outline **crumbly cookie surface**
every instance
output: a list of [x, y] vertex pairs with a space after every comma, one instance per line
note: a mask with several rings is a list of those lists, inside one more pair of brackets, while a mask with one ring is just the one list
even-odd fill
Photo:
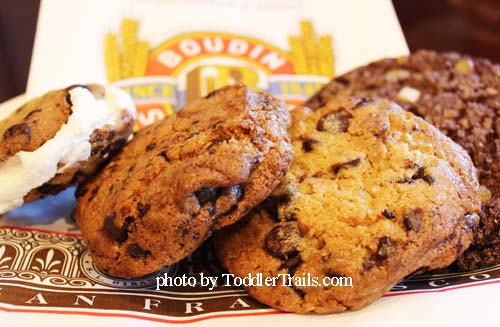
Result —
[[264, 278], [286, 273], [298, 277], [310, 275], [322, 279], [326, 277], [352, 277], [352, 287], [302, 286], [269, 286], [246, 287], [247, 291], [259, 301], [282, 310], [303, 313], [313, 312], [324, 313], [358, 309], [380, 297], [402, 278], [420, 269], [431, 269], [447, 266], [469, 246], [481, 206], [475, 170], [469, 157], [463, 149], [426, 122], [387, 100], [370, 101], [339, 98], [328, 101], [327, 105], [314, 111], [307, 108], [297, 108], [292, 113], [291, 136], [295, 157], [283, 183], [245, 220], [215, 234], [216, 251], [221, 262], [230, 272], [242, 277], [248, 274], [262, 273]]
[[235, 222], [269, 195], [278, 184], [289, 166], [293, 153], [286, 131], [290, 117], [285, 104], [269, 95], [257, 93], [242, 85], [222, 88], [191, 104], [174, 115], [139, 132], [117, 157], [88, 183], [77, 189], [78, 202], [76, 218], [95, 262], [104, 271], [117, 277], [137, 277], [159, 270], [165, 265], [174, 263], [189, 255], [215, 230]]
[[[0, 122], [0, 164], [21, 151], [31, 152], [36, 150], [49, 140], [53, 138], [67, 121], [72, 112], [72, 105], [69, 92], [76, 87], [82, 87], [87, 89], [98, 99], [103, 99], [105, 91], [103, 86], [95, 84], [90, 85], [73, 85], [64, 89], [52, 91], [29, 102], [19, 108], [8, 117]], [[89, 177], [102, 165], [121, 149], [126, 143], [128, 138], [132, 133], [134, 118], [129, 111], [124, 107], [119, 118], [113, 125], [106, 125], [94, 131], [90, 136], [91, 154], [87, 160], [79, 162], [76, 166], [68, 168], [63, 172], [57, 174], [50, 180], [29, 192], [24, 198], [24, 202], [30, 202], [44, 197], [51, 194], [56, 194], [72, 185], [82, 182]]]
[[468, 151], [478, 172], [480, 184], [484, 186], [482, 190], [483, 204], [479, 226], [472, 245], [449, 269], [472, 270], [500, 263], [500, 65], [494, 64], [487, 60], [454, 53], [438, 53], [431, 51], [419, 51], [407, 57], [382, 60], [354, 70], [333, 80], [305, 104], [314, 109], [319, 107], [335, 94], [388, 98], [400, 104], [403, 108], [416, 114], [434, 125]]

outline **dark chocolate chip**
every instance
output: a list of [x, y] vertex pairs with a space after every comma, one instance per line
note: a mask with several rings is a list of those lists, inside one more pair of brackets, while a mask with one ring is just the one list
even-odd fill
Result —
[[341, 111], [326, 114], [320, 118], [317, 124], [317, 131], [323, 131], [328, 132], [333, 134], [346, 132], [348, 129], [349, 123], [348, 119], [352, 117], [351, 116]]
[[233, 204], [227, 211], [223, 212], [216, 217], [216, 221], [217, 220], [223, 217], [233, 214], [236, 210], [238, 206], [236, 205], [238, 204]]
[[466, 227], [474, 231], [476, 230], [478, 226], [476, 222], [472, 219], [473, 217], [474, 216], [469, 213], [467, 213], [462, 216], [462, 220], [465, 220]]
[[327, 105], [328, 99], [323, 98], [321, 95], [317, 95], [319, 96], [310, 100], [306, 103], [306, 106], [313, 108], [316, 110], [325, 106]]
[[212, 119], [210, 123], [211, 123], [211, 128], [216, 128], [222, 125], [225, 121], [224, 119], [220, 119], [214, 120]]
[[94, 197], [95, 197], [99, 190], [99, 186], [96, 186], [96, 187], [92, 189], [88, 200], [89, 202], [92, 201]]
[[217, 211], [222, 212], [216, 216], [216, 220], [221, 218], [232, 214], [236, 211], [238, 207], [238, 203], [244, 195], [246, 185], [244, 183], [236, 185], [233, 185], [229, 187], [219, 188], [216, 197], [217, 199], [215, 205]]
[[398, 184], [410, 184], [414, 182], [414, 180], [412, 178], [408, 177], [407, 177], [402, 180], [397, 181]]
[[350, 82], [346, 78], [341, 76], [341, 77], [336, 78], [335, 81], [336, 82], [340, 84], [345, 86], [349, 85]]
[[375, 259], [379, 261], [381, 261], [385, 260], [396, 251], [396, 244], [393, 240], [388, 237], [384, 236], [379, 239], [378, 244], [377, 250], [375, 254]]
[[150, 251], [142, 249], [138, 244], [134, 243], [127, 246], [127, 252], [131, 257], [136, 258], [143, 258], [148, 256], [152, 253]]
[[146, 215], [150, 208], [150, 205], [148, 204], [143, 204], [139, 202], [138, 204], [137, 202], [137, 215], [139, 218], [143, 218]]
[[24, 120], [27, 120], [28, 119], [35, 114], [42, 111], [40, 110], [42, 109], [36, 109], [32, 111], [24, 117]]
[[218, 93], [216, 92], [220, 91], [218, 89], [213, 91], [212, 91], [208, 93], [205, 97], [205, 99], [208, 99], [212, 97]]
[[278, 212], [278, 203], [276, 202], [276, 198], [271, 196], [263, 201], [261, 205], [271, 218], [272, 219], [276, 221], [279, 221]]
[[194, 193], [200, 205], [201, 206], [208, 202], [214, 201], [217, 195], [218, 189], [216, 188], [203, 188], [198, 191]]
[[76, 183], [80, 184], [84, 182], [88, 177], [87, 174], [80, 170], [76, 172], [71, 181], [71, 183]]
[[109, 130], [107, 134], [107, 141], [110, 142], [114, 139], [116, 135], [116, 131], [114, 130]]
[[354, 105], [352, 109], [354, 110], [362, 107], [365, 106], [371, 102], [371, 100], [367, 98], [359, 98], [361, 99], [357, 99], [355, 104]]
[[307, 139], [302, 142], [302, 147], [304, 151], [305, 152], [311, 152], [313, 149], [314, 145], [319, 144], [320, 142], [314, 139]]
[[362, 266], [363, 270], [368, 271], [374, 268], [377, 265], [372, 261], [374, 260], [367, 260], [365, 259], [362, 264]]
[[75, 193], [75, 197], [77, 198], [82, 196], [86, 194], [87, 190], [87, 188], [84, 184], [80, 185], [76, 188]]
[[14, 136], [21, 135], [25, 136], [29, 141], [31, 138], [31, 127], [26, 123], [21, 123], [19, 124], [13, 125], [6, 130], [3, 135], [3, 139], [5, 140]]
[[115, 223], [116, 214], [112, 214], [105, 217], [103, 229], [107, 237], [108, 237], [112, 240], [122, 243], [126, 241], [128, 237], [128, 229], [129, 225], [133, 222], [133, 217], [127, 217], [127, 218], [121, 227], [117, 227]]
[[419, 167], [415, 175], [412, 176], [412, 179], [415, 180], [421, 179], [428, 183], [429, 184], [434, 184], [436, 180], [435, 179], [434, 177], [426, 174], [425, 171], [426, 167]]
[[423, 180], [424, 181], [430, 185], [435, 183], [436, 179], [432, 176], [426, 174], [425, 171], [426, 167], [419, 167], [416, 173], [411, 177], [406, 177], [405, 179], [398, 181], [399, 184], [403, 184], [406, 183], [410, 184], [414, 182], [419, 180]]
[[329, 268], [325, 270], [325, 276], [330, 278], [334, 278], [334, 277], [338, 278], [342, 277], [346, 277], [345, 275], [341, 274], [337, 271], [331, 268]]
[[287, 260], [282, 264], [280, 265], [278, 269], [287, 269], [289, 274], [293, 276], [298, 268], [303, 262], [303, 261], [300, 255], [298, 255], [296, 256], [291, 258]]
[[[326, 240], [324, 238], [320, 237], [318, 240], [318, 242], [316, 246], [316, 249], [320, 250], [324, 248], [326, 245]], [[326, 260], [326, 256], [324, 256], [323, 255], [322, 260]]]
[[436, 181], [435, 177], [428, 175], [427, 175], [423, 177], [423, 180], [429, 184], [430, 185], [435, 183]]
[[215, 152], [216, 146], [222, 143], [222, 141], [220, 140], [215, 140], [207, 147], [207, 151], [212, 154]]
[[193, 132], [189, 134], [185, 139], [186, 140], [188, 140], [201, 133], [199, 132]]
[[284, 219], [286, 221], [297, 221], [298, 219], [297, 214], [294, 212], [289, 212], [291, 213], [286, 213]]
[[91, 149], [91, 156], [95, 156], [100, 153], [103, 149], [103, 147], [101, 146], [93, 146]]
[[411, 231], [416, 232], [418, 233], [421, 229], [421, 223], [423, 216], [423, 211], [421, 208], [417, 208], [404, 215], [403, 221], [406, 231]]
[[210, 206], [208, 210], [209, 215], [214, 215], [215, 213], [215, 208], [214, 206]]
[[37, 192], [41, 194], [53, 194], [58, 193], [66, 189], [66, 185], [56, 184], [50, 184], [46, 183], [48, 184], [43, 184], [43, 185], [37, 188]]
[[186, 235], [190, 234], [191, 231], [189, 223], [186, 221], [182, 220], [178, 222], [176, 228], [181, 237], [187, 236]]
[[155, 143], [151, 143], [147, 145], [145, 149], [146, 151], [147, 152], [153, 150], [156, 146], [156, 144]]
[[273, 220], [278, 221], [279, 221], [278, 211], [278, 207], [290, 203], [292, 198], [290, 194], [281, 194], [279, 195], [271, 196], [264, 200], [261, 205], [263, 207]]
[[264, 106], [268, 106], [271, 102], [270, 98], [268, 96], [265, 96], [261, 97], [261, 102]]
[[422, 117], [422, 116], [419, 111], [417, 106], [413, 105], [411, 105], [407, 107], [406, 110], [412, 113], [417, 116]]
[[336, 164], [332, 165], [331, 170], [334, 175], [338, 174], [339, 171], [343, 169], [351, 168], [359, 166], [362, 160], [361, 158], [359, 158], [343, 163]]
[[299, 289], [295, 286], [291, 286], [292, 289], [296, 292], [299, 297], [304, 298], [305, 296], [305, 292], [300, 289]]
[[265, 249], [273, 256], [282, 259], [287, 259], [297, 255], [298, 253], [298, 247], [300, 239], [300, 232], [296, 223], [284, 223], [275, 227], [270, 231], [266, 237], [265, 242]]
[[103, 151], [101, 153], [102, 156], [108, 155], [110, 157], [114, 156], [120, 152], [124, 147], [126, 144], [126, 140], [124, 139], [120, 139], [112, 143], [105, 147]]
[[170, 162], [170, 158], [168, 156], [168, 149], [165, 149], [167, 150], [162, 150], [164, 151], [160, 152], [160, 156], [163, 157], [165, 161]]
[[382, 213], [383, 216], [389, 219], [393, 219], [396, 218], [395, 214], [391, 211], [387, 209], [385, 209]]

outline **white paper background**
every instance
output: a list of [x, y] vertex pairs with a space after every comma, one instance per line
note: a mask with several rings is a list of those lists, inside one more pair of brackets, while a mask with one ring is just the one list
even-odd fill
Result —
[[122, 17], [129, 16], [140, 20], [139, 37], [150, 41], [153, 48], [169, 38], [182, 33], [197, 31], [210, 31], [227, 32], [257, 37], [284, 49], [288, 49], [287, 35], [299, 33], [299, 20], [311, 19], [317, 33], [333, 35], [337, 73], [341, 73], [379, 58], [408, 54], [408, 49], [390, 0], [252, 0], [141, 0], [88, 0], [82, 1], [46, 0], [41, 3], [40, 13], [27, 91], [31, 95], [36, 95], [51, 89], [77, 83], [106, 82], [103, 55], [103, 41], [106, 33], [118, 30]]

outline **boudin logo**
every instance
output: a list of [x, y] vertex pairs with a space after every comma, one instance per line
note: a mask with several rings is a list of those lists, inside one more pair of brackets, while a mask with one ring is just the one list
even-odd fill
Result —
[[288, 45], [287, 51], [261, 39], [244, 35], [221, 32], [192, 32], [174, 36], [150, 49], [150, 42], [138, 38], [139, 24], [137, 20], [126, 18], [121, 22], [120, 33], [108, 33], [105, 38], [105, 62], [108, 81], [126, 90], [134, 99], [138, 108], [137, 128], [143, 127], [163, 118], [197, 98], [202, 97], [214, 90], [223, 86], [238, 83], [244, 83], [257, 90], [264, 90], [281, 98], [290, 105], [298, 105], [315, 92], [334, 75], [334, 57], [331, 35], [317, 35], [311, 22], [303, 20], [300, 24], [300, 35], [282, 36]]
[[294, 74], [293, 64], [289, 55], [285, 52], [265, 42], [255, 39], [231, 34], [219, 33], [189, 33], [174, 38], [161, 45], [151, 53], [146, 72], [147, 75], [160, 75], [175, 76], [187, 66], [202, 57], [221, 56], [225, 56], [250, 62], [268, 74]]

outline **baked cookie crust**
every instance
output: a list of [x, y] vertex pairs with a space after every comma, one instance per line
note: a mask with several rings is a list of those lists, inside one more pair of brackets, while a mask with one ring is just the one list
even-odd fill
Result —
[[477, 224], [480, 202], [475, 169], [466, 152], [428, 123], [387, 100], [371, 101], [364, 99], [332, 98], [325, 106], [313, 111], [308, 108], [298, 108], [293, 111], [290, 131], [295, 157], [284, 181], [273, 194], [249, 215], [248, 220], [220, 231], [215, 236], [216, 251], [223, 266], [239, 277], [263, 273], [263, 278], [287, 274], [297, 277], [315, 276], [321, 281], [326, 277], [351, 277], [353, 287], [306, 286], [295, 283], [290, 286], [246, 286], [246, 290], [259, 301], [281, 310], [302, 313], [327, 313], [358, 309], [380, 297], [402, 278], [416, 271], [444, 267], [454, 261], [471, 243], [473, 231]]

